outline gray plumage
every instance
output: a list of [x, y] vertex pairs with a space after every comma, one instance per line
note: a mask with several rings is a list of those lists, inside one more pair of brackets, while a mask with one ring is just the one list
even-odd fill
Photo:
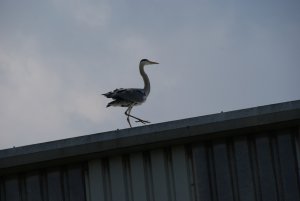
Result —
[[131, 88], [127, 89], [119, 88], [121, 89], [116, 89], [113, 91], [102, 95], [106, 96], [107, 98], [111, 98], [115, 100], [109, 103], [108, 103], [107, 107], [112, 106], [128, 107], [132, 104], [134, 103], [136, 104], [134, 105], [143, 103], [146, 100], [147, 96], [144, 91], [144, 89], [135, 88]]
[[126, 109], [125, 114], [127, 116], [127, 120], [131, 128], [130, 117], [136, 119], [137, 121], [135, 122], [140, 122], [144, 124], [147, 123], [151, 123], [148, 121], [146, 121], [136, 117], [130, 114], [131, 110], [134, 106], [139, 105], [145, 102], [150, 92], [150, 81], [147, 75], [144, 70], [144, 65], [159, 64], [156, 62], [150, 61], [147, 59], [142, 59], [140, 62], [139, 67], [140, 73], [143, 79], [144, 83], [144, 88], [125, 88], [127, 89], [122, 88], [116, 89], [113, 91], [108, 92], [104, 94], [102, 94], [108, 98], [112, 98], [113, 100], [114, 101], [108, 103], [107, 106], [108, 107], [112, 106], [127, 107], [127, 111]]

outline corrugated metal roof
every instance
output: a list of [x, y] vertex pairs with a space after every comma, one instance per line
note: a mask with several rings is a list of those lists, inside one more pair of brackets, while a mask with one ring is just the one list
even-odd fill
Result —
[[106, 155], [111, 153], [114, 154], [121, 152], [151, 148], [157, 146], [162, 146], [169, 144], [179, 143], [183, 141], [193, 141], [195, 138], [200, 139], [211, 138], [228, 135], [233, 135], [235, 132], [227, 132], [242, 129], [249, 131], [252, 129], [262, 129], [268, 127], [281, 127], [286, 121], [290, 125], [293, 123], [298, 124], [300, 120], [300, 101], [294, 101], [283, 103], [270, 105], [234, 111], [215, 114], [180, 120], [128, 129], [119, 130], [96, 134], [89, 135], [67, 139], [8, 149], [4, 150], [0, 150], [0, 170], [7, 168], [34, 163], [40, 163], [48, 161], [61, 160], [59, 163], [67, 159], [76, 161], [80, 160], [84, 160], [88, 157], [93, 157], [92, 154], [95, 153]]
[[71, 201], [75, 200], [100, 201], [157, 201], [161, 200], [196, 201], [267, 201], [271, 200], [288, 201], [300, 201], [300, 170], [300, 101], [291, 102], [205, 116], [130, 129], [121, 130], [17, 148], [0, 151], [0, 197], [0, 201], [21, 200], [58, 200]]

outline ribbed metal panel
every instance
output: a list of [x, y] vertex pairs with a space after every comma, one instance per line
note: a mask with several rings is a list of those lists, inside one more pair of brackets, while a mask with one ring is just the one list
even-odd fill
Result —
[[204, 201], [267, 201], [271, 200], [286, 201], [300, 201], [299, 188], [299, 164], [300, 152], [299, 129], [290, 129], [264, 133], [253, 133], [237, 136], [204, 141], [200, 140], [193, 143], [164, 147], [146, 151], [95, 159], [87, 162], [87, 169], [84, 164], [42, 169], [34, 171], [0, 177], [0, 201], [7, 201], [101, 201]]
[[90, 201], [164, 201], [169, 200], [190, 201], [268, 201], [272, 200], [285, 201], [300, 201], [299, 186], [299, 132], [295, 129], [267, 133], [249, 134], [235, 137], [196, 142], [192, 144], [181, 145], [125, 155], [89, 161], [89, 174], [87, 178], [90, 185]]
[[157, 201], [176, 200], [192, 200], [191, 184], [193, 183], [189, 174], [191, 172], [185, 147], [180, 145], [170, 148], [157, 149], [141, 153], [134, 153], [127, 155], [89, 161], [89, 170], [90, 196], [91, 200], [106, 201], [126, 201], [131, 200], [146, 201], [153, 200]]
[[32, 172], [20, 173], [16, 175], [1, 177], [0, 183], [1, 201], [82, 201], [86, 200], [85, 186], [85, 181], [83, 167], [82, 165], [74, 165], [76, 166], [62, 167], [50, 169], [44, 169]]
[[227, 139], [218, 140], [197, 144], [193, 146], [193, 157], [197, 191], [197, 200], [232, 201], [232, 200], [245, 201], [259, 200], [264, 201], [276, 200], [287, 201], [300, 201], [299, 188], [299, 177], [297, 156], [299, 158], [299, 148], [297, 153], [297, 148], [299, 140], [296, 130], [286, 130], [262, 134], [255, 136], [244, 136]]

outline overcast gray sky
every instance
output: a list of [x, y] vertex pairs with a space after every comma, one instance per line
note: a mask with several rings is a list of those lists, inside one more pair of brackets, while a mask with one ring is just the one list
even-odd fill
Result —
[[145, 68], [151, 80], [151, 92], [146, 103], [132, 110], [132, 114], [150, 121], [156, 123], [197, 116], [300, 99], [300, 0], [254, 0], [250, 1], [236, 0], [223, 1], [200, 0], [194, 1], [136, 0], [115, 1], [103, 0], [52, 0], [44, 1], [28, 0], [24, 1], [10, 0], [0, 0], [0, 149], [119, 129], [128, 128], [123, 108], [104, 108], [109, 100], [100, 94], [121, 87], [143, 87], [143, 83], [138, 71], [138, 64], [141, 58], [148, 58], [161, 64]]

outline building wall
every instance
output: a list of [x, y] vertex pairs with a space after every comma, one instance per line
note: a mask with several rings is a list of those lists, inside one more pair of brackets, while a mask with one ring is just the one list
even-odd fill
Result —
[[233, 201], [252, 201], [256, 200], [267, 201], [273, 200], [286, 201], [300, 201], [299, 188], [299, 155], [299, 132], [296, 127], [291, 129], [271, 131], [267, 133], [252, 133], [235, 137], [221, 138], [173, 146], [121, 155], [90, 160], [79, 164], [38, 169], [33, 171], [19, 173], [1, 177], [1, 201], [17, 201], [21, 200], [36, 201], [84, 201], [164, 201], [168, 200], [187, 201]]
[[190, 200], [205, 201], [253, 201], [257, 200], [266, 201], [274, 200], [289, 201], [300, 201], [299, 187], [299, 133], [295, 127], [287, 130], [273, 131], [265, 133], [242, 135], [237, 137], [223, 138], [205, 141], [200, 141], [190, 144], [179, 145], [114, 157], [89, 161], [89, 177], [88, 177], [90, 200], [117, 201], [129, 200], [140, 201], [164, 201], [169, 200], [186, 201]]
[[253, 135], [249, 135], [217, 140], [206, 143], [200, 143], [193, 147], [193, 157], [197, 191], [196, 200], [220, 200], [224, 201], [231, 200], [249, 201], [254, 200], [271, 201], [269, 200], [296, 201], [300, 200], [299, 195], [299, 149], [297, 150], [299, 139], [299, 135], [296, 129], [290, 129], [288, 130], [274, 131]]
[[300, 201], [300, 100], [295, 103], [269, 107], [235, 113], [221, 114], [159, 125], [123, 130], [48, 143], [0, 151], [0, 201], [274, 201]]
[[1, 201], [81, 201], [86, 200], [86, 190], [85, 186], [84, 165], [80, 164], [66, 166], [38, 169], [33, 171], [27, 172], [23, 172], [6, 176], [2, 176], [0, 182]]

